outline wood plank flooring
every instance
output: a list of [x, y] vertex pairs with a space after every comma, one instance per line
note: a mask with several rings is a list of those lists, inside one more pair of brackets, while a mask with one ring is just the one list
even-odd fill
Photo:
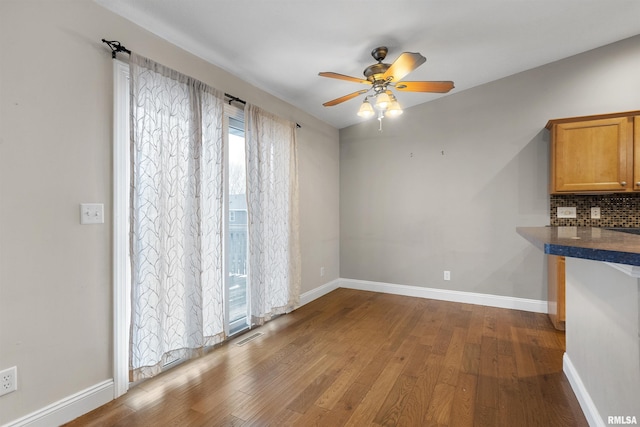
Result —
[[252, 333], [234, 339], [203, 357], [186, 363], [132, 388], [126, 395], [71, 422], [68, 426], [466, 426], [588, 426], [562, 369], [565, 333], [554, 330], [546, 315], [503, 309], [344, 289], [339, 289], [257, 329], [263, 335], [241, 346], [236, 344]]

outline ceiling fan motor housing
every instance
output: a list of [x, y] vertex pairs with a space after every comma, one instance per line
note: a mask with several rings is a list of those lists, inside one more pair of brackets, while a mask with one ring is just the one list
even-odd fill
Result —
[[374, 88], [377, 86], [383, 86], [386, 82], [382, 77], [391, 65], [392, 64], [381, 63], [385, 58], [387, 54], [388, 50], [385, 46], [373, 49], [371, 53], [372, 57], [379, 62], [366, 68], [363, 73], [367, 79], [369, 81], [374, 84]]
[[369, 66], [364, 70], [364, 74], [370, 82], [371, 81], [378, 80], [382, 79], [382, 76], [387, 70], [390, 66], [390, 64], [378, 63], [373, 65]]

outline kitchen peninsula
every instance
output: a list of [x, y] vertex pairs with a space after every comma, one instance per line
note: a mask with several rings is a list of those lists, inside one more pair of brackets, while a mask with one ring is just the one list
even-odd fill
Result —
[[517, 232], [545, 253], [566, 256], [566, 349], [563, 361], [563, 369], [591, 426], [604, 426], [620, 420], [640, 422], [640, 235], [593, 227], [518, 227]]

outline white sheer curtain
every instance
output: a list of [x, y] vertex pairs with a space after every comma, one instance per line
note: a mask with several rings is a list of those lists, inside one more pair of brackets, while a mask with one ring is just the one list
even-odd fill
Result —
[[223, 176], [223, 145], [222, 131], [224, 94], [202, 83], [133, 53], [130, 60], [131, 116], [131, 250], [132, 272], [132, 311], [130, 369], [132, 381], [156, 375], [167, 362], [182, 358], [188, 358], [201, 353], [204, 346], [212, 345], [224, 339], [223, 276], [222, 260]]
[[297, 164], [296, 124], [282, 119], [251, 105], [247, 105], [245, 110], [247, 179], [247, 197], [249, 221], [249, 275], [252, 324], [259, 325], [269, 320], [275, 315], [291, 311], [299, 303], [300, 283], [300, 261], [299, 238]]

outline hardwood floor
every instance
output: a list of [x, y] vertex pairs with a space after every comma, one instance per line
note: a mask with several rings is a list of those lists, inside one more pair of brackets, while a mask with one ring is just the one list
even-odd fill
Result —
[[[555, 330], [546, 315], [503, 309], [343, 289], [339, 289], [293, 312], [233, 340], [201, 358], [184, 364], [132, 388], [126, 395], [71, 422], [68, 426], [352, 426], [588, 426], [563, 371], [564, 333]], [[241, 346], [237, 343], [257, 332], [264, 334]]]

